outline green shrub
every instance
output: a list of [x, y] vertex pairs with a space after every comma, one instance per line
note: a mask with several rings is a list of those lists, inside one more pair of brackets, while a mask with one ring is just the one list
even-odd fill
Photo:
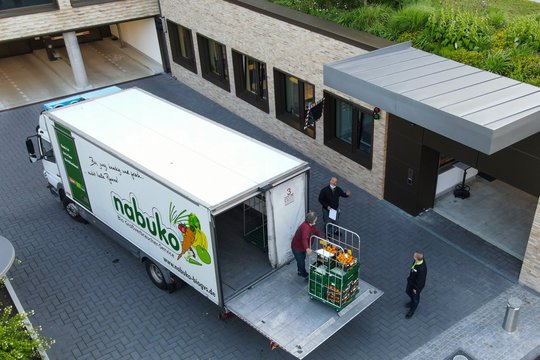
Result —
[[397, 39], [403, 32], [417, 32], [424, 29], [429, 19], [432, 9], [428, 7], [420, 5], [414, 5], [405, 7], [395, 13], [390, 19], [388, 25], [389, 34], [391, 35], [391, 40]]
[[438, 54], [440, 55], [458, 62], [479, 68], [484, 64], [486, 57], [485, 52], [474, 51], [470, 51], [463, 49], [452, 50], [450, 49], [445, 49]]
[[384, 5], [375, 5], [373, 6], [363, 7], [355, 10], [351, 12], [352, 15], [350, 24], [349, 26], [359, 30], [361, 30], [369, 32], [370, 27], [372, 29], [376, 28], [381, 24], [386, 26], [394, 13], [394, 11], [391, 7]]
[[442, 8], [431, 15], [427, 24], [426, 28], [431, 36], [432, 41], [438, 43], [441, 47], [462, 48], [469, 50], [477, 50], [480, 45], [484, 45], [489, 34], [489, 25], [486, 18], [476, 13], [459, 10], [455, 8]]
[[336, 8], [339, 9], [354, 9], [359, 7], [363, 4], [363, 0], [313, 0], [311, 5], [320, 9]]
[[513, 42], [516, 48], [521, 47], [529, 48], [535, 51], [540, 51], [540, 21], [538, 21], [534, 18], [529, 16], [527, 17], [518, 17], [508, 24], [506, 28], [506, 39]]
[[[55, 341], [43, 337], [39, 335], [40, 328], [35, 328], [29, 331], [26, 327], [26, 322], [28, 317], [33, 315], [33, 312], [12, 314], [12, 306], [7, 306], [0, 310], [0, 359], [24, 359], [41, 358], [38, 349], [47, 350]], [[0, 287], [4, 287], [4, 280], [0, 278]]]
[[488, 23], [496, 29], [499, 29], [505, 26], [507, 22], [506, 17], [503, 11], [497, 8], [490, 8], [488, 11]]
[[488, 52], [488, 54], [484, 62], [483, 66], [481, 68], [494, 73], [506, 76], [510, 72], [512, 64], [511, 63], [511, 54], [506, 50], [502, 50], [501, 49], [497, 50]]
[[538, 81], [540, 78], [540, 56], [536, 54], [524, 54], [521, 52], [514, 50], [514, 53], [512, 57], [512, 69], [508, 75], [510, 77], [514, 79], [532, 84], [538, 86]]

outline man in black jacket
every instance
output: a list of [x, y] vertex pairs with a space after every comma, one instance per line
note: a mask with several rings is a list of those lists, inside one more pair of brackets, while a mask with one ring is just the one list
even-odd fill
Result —
[[419, 303], [420, 299], [420, 294], [425, 285], [426, 278], [427, 274], [427, 268], [423, 253], [420, 251], [415, 251], [413, 257], [414, 261], [410, 269], [409, 275], [407, 279], [407, 283], [406, 292], [412, 301], [406, 305], [410, 308], [406, 316], [407, 320], [412, 317]]
[[[329, 185], [323, 188], [320, 192], [318, 200], [322, 206], [323, 218], [324, 226], [326, 230], [326, 224], [330, 222], [331, 223], [338, 224], [339, 214], [339, 197], [349, 197], [351, 193], [350, 190], [344, 191], [337, 185], [338, 181], [337, 177], [333, 176], [330, 180]], [[335, 219], [330, 218], [330, 212], [332, 209], [336, 211], [335, 215]]]

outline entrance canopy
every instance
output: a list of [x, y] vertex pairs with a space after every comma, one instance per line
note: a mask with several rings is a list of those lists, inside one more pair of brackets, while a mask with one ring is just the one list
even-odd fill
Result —
[[373, 105], [413, 123], [468, 146], [488, 155], [492, 154], [540, 131], [540, 88], [533, 86], [413, 48], [408, 42], [324, 65], [324, 84], [332, 88]]

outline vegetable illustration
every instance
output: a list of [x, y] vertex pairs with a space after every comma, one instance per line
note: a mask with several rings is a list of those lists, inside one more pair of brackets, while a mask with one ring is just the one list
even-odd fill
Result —
[[196, 250], [197, 254], [201, 261], [207, 264], [210, 264], [211, 260], [210, 256], [207, 251], [207, 250], [200, 246], [196, 246]]
[[196, 230], [195, 233], [195, 240], [193, 244], [194, 247], [200, 246], [205, 249], [209, 248], [208, 247], [206, 236], [201, 230]]
[[188, 223], [190, 228], [194, 231], [197, 229], [201, 230], [200, 229], [200, 223], [196, 215], [192, 213], [188, 215]]
[[[185, 232], [182, 232], [183, 236], [182, 249], [181, 253], [178, 255], [177, 260], [179, 260], [193, 244], [195, 240], [195, 235], [193, 231], [188, 227], [184, 227]], [[180, 226], [179, 224], [179, 228], [180, 230]]]
[[169, 206], [169, 220], [172, 226], [176, 226], [181, 233], [183, 238], [181, 251], [177, 257], [177, 261], [184, 257], [187, 262], [195, 265], [202, 266], [202, 263], [209, 264], [211, 263], [211, 257], [208, 251], [208, 242], [205, 234], [201, 229], [200, 221], [194, 213], [187, 214], [187, 210], [177, 211], [175, 207], [171, 202]]
[[189, 258], [188, 261], [189, 263], [194, 264], [200, 266], [202, 266], [202, 264], [192, 258]]

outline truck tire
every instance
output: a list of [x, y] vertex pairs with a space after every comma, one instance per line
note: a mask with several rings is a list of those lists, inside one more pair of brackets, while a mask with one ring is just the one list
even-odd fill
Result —
[[159, 288], [164, 290], [168, 288], [166, 279], [160, 268], [155, 263], [148, 259], [145, 261], [145, 265], [146, 269], [148, 275], [154, 284], [155, 285]]
[[80, 212], [78, 206], [66, 196], [64, 196], [62, 202], [65, 209], [68, 215], [74, 220], [85, 224], [88, 223], [80, 214]]

